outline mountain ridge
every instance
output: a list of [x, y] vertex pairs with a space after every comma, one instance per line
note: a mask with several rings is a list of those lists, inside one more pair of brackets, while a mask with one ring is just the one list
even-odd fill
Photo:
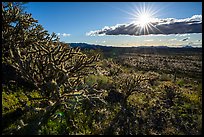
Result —
[[100, 45], [85, 43], [66, 43], [68, 44], [72, 47], [74, 48], [79, 47], [83, 49], [95, 49], [99, 48], [103, 49], [114, 48], [203, 48], [201, 47], [194, 47], [190, 45], [183, 46], [181, 47], [177, 47], [163, 46], [139, 46], [125, 47], [120, 47], [110, 46]]

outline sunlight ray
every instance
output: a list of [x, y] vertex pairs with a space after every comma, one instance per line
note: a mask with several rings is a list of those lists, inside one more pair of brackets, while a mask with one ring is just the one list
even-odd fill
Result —
[[139, 27], [137, 32], [134, 34], [137, 34], [139, 32], [141, 34], [143, 33], [144, 35], [148, 35], [150, 31], [154, 31], [154, 28], [155, 29], [161, 32], [158, 28], [155, 27], [153, 23], [158, 20], [157, 19], [156, 17], [157, 13], [162, 9], [154, 9], [153, 5], [152, 5], [148, 3], [139, 3], [139, 6], [133, 5], [133, 7], [134, 8], [130, 9], [130, 12], [124, 11], [125, 12], [132, 16], [132, 17], [128, 18], [134, 21], [132, 21], [135, 25], [134, 29], [135, 28]]
[[150, 26], [154, 28], [163, 34], [166, 34], [163, 32], [155, 26], [150, 23], [149, 25], [152, 25]]

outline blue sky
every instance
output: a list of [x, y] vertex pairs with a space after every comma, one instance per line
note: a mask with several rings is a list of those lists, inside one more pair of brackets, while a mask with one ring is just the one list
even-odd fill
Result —
[[[193, 17], [201, 17], [201, 24], [202, 22], [202, 2], [147, 2], [143, 3], [139, 2], [30, 2], [24, 6], [27, 8], [24, 10], [31, 14], [47, 30], [51, 33], [54, 32], [58, 34], [61, 41], [68, 42], [84, 42], [92, 44], [108, 45], [115, 46], [164, 46], [179, 46], [186, 45], [190, 44], [194, 46], [201, 46], [202, 40], [202, 33], [192, 33], [184, 32], [181, 34], [175, 34], [143, 35], [129, 35], [130, 33], [123, 35], [125, 33], [111, 33], [111, 35], [108, 35], [113, 28], [122, 30], [120, 25], [127, 24], [126, 26], [130, 25], [130, 23], [138, 20], [142, 15], [137, 13], [144, 8], [148, 15], [154, 14], [151, 17], [158, 20], [170, 18], [174, 18], [174, 22], [175, 21], [181, 22], [181, 19], [185, 19]], [[149, 27], [151, 24], [147, 25], [150, 21], [149, 20], [144, 24]], [[103, 30], [106, 25], [106, 31]], [[102, 33], [104, 35], [97, 35]], [[143, 26], [142, 29], [146, 29]], [[145, 33], [148, 34], [148, 31]], [[149, 28], [149, 30], [153, 28]], [[140, 23], [141, 26], [141, 20]]]

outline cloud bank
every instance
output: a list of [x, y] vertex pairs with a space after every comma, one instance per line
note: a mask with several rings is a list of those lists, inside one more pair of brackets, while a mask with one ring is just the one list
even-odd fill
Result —
[[148, 32], [147, 29], [140, 28], [139, 24], [133, 23], [123, 24], [119, 24], [110, 27], [106, 26], [100, 30], [91, 31], [85, 34], [88, 36], [92, 36], [111, 35], [131, 35], [135, 36], [146, 35], [154, 35], [161, 34], [165, 35], [172, 34], [177, 34], [196, 33], [202, 33], [202, 15], [195, 15], [190, 18], [180, 19], [171, 18], [163, 19], [158, 19], [158, 18], [152, 21], [151, 22], [148, 28]]
[[71, 34], [64, 33], [60, 34], [62, 33], [57, 33], [58, 36], [60, 36], [60, 35], [64, 37], [67, 37], [71, 35]]

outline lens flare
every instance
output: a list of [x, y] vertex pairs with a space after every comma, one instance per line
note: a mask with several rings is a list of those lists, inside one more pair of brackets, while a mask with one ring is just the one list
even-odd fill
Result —
[[139, 14], [138, 23], [142, 28], [147, 26], [151, 21], [152, 18], [151, 17], [149, 13], [142, 13], [140, 16]]
[[134, 25], [134, 29], [138, 30], [134, 33], [138, 34], [143, 35], [148, 35], [151, 29], [151, 31], [152, 31], [156, 30], [162, 32], [153, 24], [158, 21], [158, 18], [156, 17], [157, 13], [162, 9], [156, 9], [149, 3], [136, 3], [138, 4], [133, 6], [135, 7], [131, 8], [130, 7], [131, 12], [125, 11], [123, 11], [132, 16], [128, 19], [132, 19], [131, 20]]

